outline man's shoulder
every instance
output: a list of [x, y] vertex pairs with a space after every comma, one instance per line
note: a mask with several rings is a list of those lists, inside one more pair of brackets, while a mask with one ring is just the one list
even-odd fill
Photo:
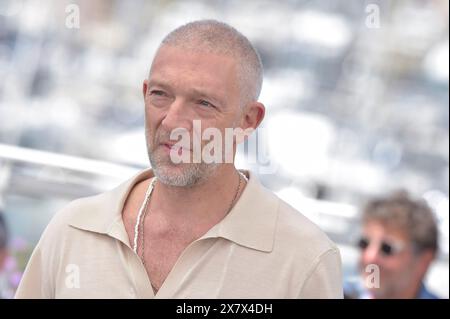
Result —
[[71, 225], [83, 229], [94, 230], [99, 228], [112, 221], [120, 214], [121, 206], [124, 202], [130, 189], [134, 184], [137, 179], [145, 177], [148, 171], [146, 170], [124, 181], [112, 189], [106, 190], [100, 193], [89, 196], [76, 199], [68, 203], [56, 212], [49, 224], [48, 228], [53, 228], [58, 226]]
[[41, 237], [42, 244], [53, 242], [57, 243], [67, 236], [71, 236], [73, 230], [78, 228], [79, 229], [96, 230], [93, 228], [99, 228], [107, 218], [107, 212], [111, 213], [110, 209], [111, 205], [110, 199], [112, 190], [109, 190], [95, 195], [74, 199], [65, 205], [54, 214], [44, 231]]
[[[340, 292], [341, 288], [340, 279], [342, 275], [341, 270], [341, 256], [338, 248], [330, 239], [321, 228], [299, 211], [281, 199], [278, 199], [277, 216], [277, 224], [275, 234], [274, 248], [272, 252], [276, 260], [289, 260], [292, 264], [293, 276], [295, 282], [300, 283], [298, 288], [299, 295], [308, 298], [318, 298], [318, 296], [333, 296], [333, 298], [340, 298]], [[328, 281], [330, 289], [327, 293], [323, 292], [319, 287], [323, 284], [323, 280]]]
[[432, 292], [422, 283], [422, 284], [421, 288], [417, 297], [419, 299], [440, 299], [440, 297], [436, 295], [436, 294]]
[[107, 196], [111, 191], [107, 191], [105, 192], [85, 197], [78, 198], [71, 201], [66, 204], [60, 209], [57, 211], [49, 223], [58, 224], [69, 224], [73, 220], [82, 215], [90, 214], [94, 215], [99, 212], [102, 208], [102, 204], [105, 200]]
[[289, 247], [289, 249], [307, 251], [316, 257], [331, 250], [337, 250], [336, 246], [325, 233], [322, 229], [298, 210], [281, 199], [278, 199], [279, 203], [278, 208], [278, 215], [276, 236], [281, 244]]

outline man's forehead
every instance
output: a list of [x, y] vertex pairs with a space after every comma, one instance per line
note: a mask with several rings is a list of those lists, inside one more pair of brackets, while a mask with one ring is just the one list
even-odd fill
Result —
[[234, 68], [238, 61], [233, 55], [222, 52], [217, 52], [209, 50], [210, 49], [200, 47], [196, 48], [180, 46], [164, 45], [157, 50], [153, 59], [152, 66], [158, 64], [158, 65], [173, 62], [177, 63], [188, 62], [199, 64], [210, 64], [215, 63], [222, 66], [222, 68]]
[[158, 50], [151, 67], [149, 75], [149, 84], [156, 84], [173, 85], [181, 81], [189, 80], [189, 82], [195, 82], [199, 90], [203, 87], [216, 87], [221, 90], [227, 90], [227, 87], [236, 85], [237, 81], [237, 70], [235, 62], [230, 58], [223, 56], [203, 52], [183, 51], [179, 48], [170, 47], [166, 47]]
[[363, 228], [364, 232], [373, 235], [380, 235], [384, 236], [397, 238], [408, 239], [409, 235], [403, 228], [395, 224], [392, 224], [385, 220], [379, 220], [375, 219], [373, 220], [369, 220], [364, 223]]

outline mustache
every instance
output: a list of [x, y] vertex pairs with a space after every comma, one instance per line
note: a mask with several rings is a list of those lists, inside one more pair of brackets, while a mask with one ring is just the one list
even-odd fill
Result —
[[[154, 141], [156, 146], [163, 144], [167, 145], [172, 146], [176, 144], [180, 147], [188, 150], [192, 150], [193, 144], [191, 134], [187, 130], [183, 129], [177, 129], [169, 132], [162, 130], [158, 131], [155, 135]], [[177, 138], [175, 139], [171, 139], [171, 134]]]
[[169, 131], [159, 128], [155, 133], [153, 139], [153, 148], [163, 145], [173, 146], [177, 143], [177, 147], [182, 148], [188, 150], [193, 150], [194, 146], [194, 141], [199, 141], [200, 146], [201, 148], [214, 140], [212, 136], [211, 140], [202, 138], [202, 132], [189, 131], [184, 128], [177, 128]]

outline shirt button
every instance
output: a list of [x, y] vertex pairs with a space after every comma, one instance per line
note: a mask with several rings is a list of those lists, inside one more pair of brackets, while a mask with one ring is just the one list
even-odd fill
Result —
[[129, 290], [130, 295], [134, 297], [136, 297], [136, 292], [134, 288], [132, 287], [130, 287]]

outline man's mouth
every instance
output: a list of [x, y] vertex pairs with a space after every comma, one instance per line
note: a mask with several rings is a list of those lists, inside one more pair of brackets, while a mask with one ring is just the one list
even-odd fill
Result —
[[176, 152], [176, 154], [181, 155], [186, 152], [190, 152], [191, 151], [190, 148], [183, 146], [179, 145], [175, 142], [164, 142], [159, 144], [163, 147], [163, 149], [169, 153], [172, 152]]

